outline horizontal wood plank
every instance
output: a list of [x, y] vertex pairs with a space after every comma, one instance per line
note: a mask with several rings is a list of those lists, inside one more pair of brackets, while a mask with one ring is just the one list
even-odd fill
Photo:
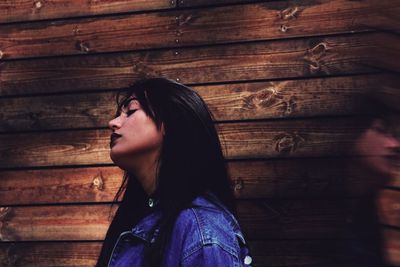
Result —
[[[101, 249], [102, 242], [57, 242], [35, 243], [6, 243], [0, 244], [0, 262], [4, 267], [19, 266], [47, 266], [51, 267], [62, 266], [80, 266], [85, 267], [94, 266]], [[341, 241], [332, 240], [248, 240], [251, 255], [253, 259], [253, 266], [291, 266], [295, 267], [300, 266], [311, 266], [315, 267], [335, 262], [343, 257], [339, 248]]]
[[[47, 266], [51, 267], [66, 266], [78, 266], [85, 267], [94, 266], [101, 249], [102, 241], [92, 242], [52, 242], [40, 243], [38, 242], [0, 243], [0, 262], [4, 267], [21, 266]], [[316, 267], [325, 266], [328, 264], [334, 264], [339, 267], [337, 261], [344, 261], [343, 254], [340, 249], [341, 241], [333, 239], [327, 240], [247, 240], [249, 245], [250, 252], [253, 259], [254, 266], [274, 266], [278, 267], [287, 266], [299, 267], [309, 266]], [[385, 252], [387, 261], [395, 266], [400, 265], [400, 232], [386, 229], [385, 234], [386, 239]]]
[[[244, 200], [238, 201], [238, 218], [247, 237], [251, 239], [258, 239], [273, 238], [277, 239], [298, 238], [337, 238], [347, 236], [342, 231], [345, 221], [343, 214], [343, 208], [336, 199], [306, 200], [295, 200], [266, 200], [250, 201]], [[114, 205], [110, 210], [111, 204], [100, 204], [90, 205], [79, 205], [35, 206], [25, 206], [1, 207], [0, 209], [2, 228], [1, 237], [3, 241], [75, 240], [103, 240], [109, 225], [118, 205]]]
[[267, 2], [268, 0], [267, 1], [255, 0], [179, 0], [178, 3], [178, 7], [195, 7], [204, 6], [221, 5], [240, 4], [244, 3], [259, 2]]
[[86, 202], [103, 202], [112, 201], [122, 182], [123, 172], [120, 168], [113, 166], [111, 167], [66, 168], [56, 169], [28, 170], [4, 171], [0, 171], [0, 178], [2, 182], [0, 186], [0, 202], [3, 205], [18, 205], [63, 203]]
[[95, 266], [99, 254], [102, 246], [102, 242], [56, 242], [34, 243], [28, 242], [30, 243], [0, 243], [0, 263], [3, 267], [26, 266], [67, 267], [68, 266], [85, 267], [91, 267]]
[[[384, 10], [400, 11], [399, 5], [389, 0], [378, 1], [374, 0], [359, 1], [343, 0], [325, 0], [317, 1], [307, 0], [299, 1], [271, 1], [255, 4], [248, 4], [193, 10], [183, 10], [179, 15], [179, 45], [194, 44], [221, 43], [227, 42], [274, 39], [311, 36], [365, 31], [379, 29], [390, 29], [397, 26], [392, 25], [392, 20], [384, 14]], [[183, 5], [189, 6], [202, 1], [183, 0]], [[370, 16], [365, 16], [366, 12]]]
[[[351, 164], [348, 159], [296, 159], [292, 160], [271, 160], [235, 161], [227, 163], [235, 195], [239, 199], [278, 198], [300, 197], [305, 198], [336, 197], [347, 196], [352, 197], [366, 195], [365, 188], [369, 188], [368, 184], [373, 184], [372, 178], [356, 173], [351, 176], [347, 173], [347, 164]], [[111, 202], [122, 182], [123, 171], [114, 165], [109, 167], [63, 168], [55, 169], [21, 170], [0, 171], [0, 204], [5, 205], [28, 205], [37, 204], [93, 202]]]
[[54, 0], [38, 1], [21, 0], [17, 1], [0, 1], [0, 23], [31, 21], [47, 19], [51, 19], [68, 18], [80, 16], [91, 16], [117, 13], [124, 12], [140, 11], [169, 8], [177, 6], [175, 0], [139, 0], [131, 1], [123, 0], [103, 1], [70, 0]]
[[[213, 8], [172, 11], [144, 14], [58, 21], [52, 21], [6, 25], [0, 29], [0, 42], [3, 58], [22, 58], [29, 57], [71, 55], [85, 53], [111, 52], [155, 48], [176, 47], [234, 42], [262, 40], [344, 33], [352, 33], [385, 28], [389, 22], [376, 10], [387, 9], [394, 9], [400, 11], [400, 7], [394, 2], [382, 1], [379, 7], [371, 4], [367, 1], [357, 1], [345, 0], [333, 1], [325, 0], [317, 3], [311, 0], [292, 2], [281, 1]], [[43, 9], [48, 5], [44, 4]]]
[[179, 81], [186, 84], [237, 81], [250, 80], [321, 76], [362, 73], [376, 71], [370, 63], [375, 46], [373, 39], [380, 38], [381, 34], [359, 34], [350, 36], [323, 37], [293, 40], [285, 40], [196, 48], [183, 48], [176, 50], [167, 50], [68, 57], [49, 58], [30, 60], [7, 61], [0, 64], [0, 95], [14, 95], [107, 89], [125, 88], [140, 77], [163, 76]]
[[[359, 114], [363, 113], [360, 98], [370, 92], [379, 92], [385, 81], [390, 78], [386, 75], [363, 75], [350, 77], [337, 77], [320, 79], [292, 80], [282, 81], [200, 86], [193, 87], [203, 98], [213, 114], [216, 121], [248, 120], [278, 118], [287, 118], [342, 115]], [[0, 123], [0, 132], [34, 130], [63, 129], [72, 129], [102, 127], [115, 115], [116, 104], [113, 91], [96, 93], [25, 97], [0, 98], [0, 105], [2, 109], [2, 119]]]
[[147, 48], [170, 47], [175, 44], [175, 36], [176, 20], [173, 14], [168, 16], [163, 13], [157, 14], [151, 13], [128, 16], [122, 16], [81, 19], [72, 20], [29, 23], [7, 25], [0, 28], [0, 45], [3, 59], [20, 58], [42, 56], [54, 56], [118, 51], [135, 50]]
[[[224, 155], [228, 159], [259, 158], [294, 157], [315, 157], [349, 155], [349, 146], [354, 142], [356, 135], [361, 133], [363, 120], [359, 118], [331, 118], [327, 119], [254, 122], [216, 124], [222, 142]], [[79, 165], [92, 164], [107, 164], [112, 163], [109, 157], [109, 143], [111, 130], [81, 130], [77, 131], [35, 132], [29, 133], [7, 134], [0, 135], [0, 168], [44, 166]]]

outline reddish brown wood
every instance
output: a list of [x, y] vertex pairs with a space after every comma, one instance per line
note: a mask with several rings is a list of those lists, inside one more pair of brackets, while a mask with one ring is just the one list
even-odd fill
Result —
[[32, 170], [0, 171], [0, 177], [1, 181], [0, 188], [0, 203], [3, 205], [28, 204], [29, 205], [41, 203], [41, 204], [81, 202], [101, 202], [112, 201], [122, 183], [123, 171], [117, 167], [89, 167], [87, 168], [71, 168]]
[[167, 16], [163, 13], [158, 14], [143, 14], [131, 16], [122, 16], [82, 19], [59, 21], [27, 23], [16, 25], [14, 24], [3, 26], [0, 31], [0, 47], [2, 47], [3, 58], [20, 58], [42, 56], [57, 56], [73, 54], [82, 54], [104, 52], [119, 51], [172, 46], [175, 44], [175, 29], [176, 25], [175, 16]]
[[[6, 243], [0, 244], [0, 262], [1, 266], [80, 266], [85, 267], [94, 266], [96, 260], [101, 248], [102, 242], [72, 242], [26, 243]], [[296, 267], [303, 266], [310, 266], [317, 267], [335, 262], [335, 260], [344, 258], [339, 249], [341, 243], [337, 240], [248, 240], [253, 261], [253, 266], [292, 266]]]
[[251, 80], [335, 75], [361, 73], [375, 71], [374, 66], [367, 66], [372, 58], [375, 45], [373, 39], [382, 36], [378, 34], [361, 34], [349, 36], [323, 37], [293, 40], [287, 40], [197, 48], [184, 48], [176, 50], [169, 50], [99, 55], [93, 55], [82, 57], [64, 57], [29, 60], [9, 61], [0, 64], [0, 95], [13, 95], [106, 89], [113, 89], [126, 87], [140, 77], [149, 76], [163, 76], [174, 79], [186, 84]]
[[[294, 200], [276, 200], [238, 201], [238, 218], [246, 235], [249, 239], [283, 239], [292, 238], [296, 239], [317, 238], [336, 238], [347, 236], [341, 231], [344, 224], [343, 209], [338, 199], [318, 200]], [[0, 207], [2, 228], [1, 226], [1, 241], [70, 240], [103, 240], [109, 225], [118, 205], [116, 205], [110, 210], [111, 204], [100, 204], [86, 205], [60, 205], [54, 206]]]
[[[240, 161], [228, 162], [228, 168], [231, 178], [235, 196], [240, 199], [274, 198], [297, 197], [310, 198], [352, 196], [361, 196], [366, 194], [364, 189], [368, 183], [373, 183], [369, 178], [355, 172], [351, 177], [347, 172], [346, 165], [348, 159], [294, 159], [292, 160], [270, 160]], [[122, 182], [123, 171], [116, 166], [108, 167], [64, 168], [56, 169], [22, 170], [0, 171], [0, 204], [5, 205], [23, 205], [60, 203], [99, 202], [111, 202]]]
[[1, 266], [41, 266], [64, 267], [68, 266], [85, 267], [91, 267], [95, 266], [103, 242], [48, 242], [44, 243], [34, 242], [32, 243], [0, 243], [0, 262]]
[[16, 1], [0, 1], [0, 23], [8, 22], [31, 21], [47, 19], [69, 18], [79, 16], [93, 16], [101, 14], [110, 14], [124, 12], [140, 11], [147, 10], [168, 8], [175, 7], [175, 0], [137, 0], [133, 1], [127, 0], [99, 1], [93, 0], [89, 1], [83, 0], [38, 0], [34, 1], [26, 0], [20, 0]]
[[[278, 1], [259, 4], [236, 5], [227, 7], [160, 12], [156, 13], [127, 15], [108, 17], [40, 22], [32, 23], [14, 24], [2, 27], [0, 31], [0, 48], [2, 48], [3, 58], [22, 58], [27, 57], [71, 55], [85, 53], [136, 50], [146, 48], [153, 48], [247, 41], [285, 38], [368, 31], [378, 28], [386, 28], [390, 26], [390, 22], [378, 12], [382, 9], [400, 10], [395, 2], [381, 1], [379, 7], [367, 1], [357, 1], [345, 0], [333, 1], [325, 0], [317, 3], [311, 0], [306, 0], [301, 2], [289, 3], [285, 1]], [[118, 2], [110, 11], [102, 11], [114, 13], [114, 9], [122, 8]], [[43, 1], [37, 0], [36, 4], [41, 2], [43, 9], [49, 5]], [[170, 5], [170, 2], [156, 3]], [[81, 12], [89, 12], [83, 8]], [[85, 5], [93, 5], [92, 2]], [[75, 7], [69, 3], [71, 8]]]
[[[295, 157], [315, 157], [345, 155], [349, 153], [349, 146], [354, 142], [356, 135], [360, 134], [363, 127], [363, 120], [359, 118], [330, 118], [328, 119], [258, 122], [232, 123], [218, 124], [217, 129], [222, 142], [224, 155], [228, 159], [257, 158]], [[112, 163], [109, 157], [109, 143], [111, 130], [81, 130], [79, 131], [66, 131], [5, 134], [0, 135], [0, 168], [39, 166], [55, 166]]]
[[[371, 91], [378, 92], [383, 86], [383, 79], [388, 80], [387, 75], [363, 75], [352, 77], [340, 77], [267, 82], [245, 83], [203, 86], [197, 86], [193, 87], [203, 98], [212, 112], [216, 121], [303, 117], [308, 117], [330, 115], [346, 115], [363, 113], [360, 104], [360, 98]], [[33, 97], [0, 98], [0, 105], [2, 109], [2, 119], [0, 123], [0, 132], [12, 131], [85, 128], [104, 127], [114, 117], [116, 106], [113, 92], [101, 92], [101, 93], [57, 95]], [[389, 97], [395, 97], [395, 91]], [[400, 97], [400, 93], [396, 94]]]

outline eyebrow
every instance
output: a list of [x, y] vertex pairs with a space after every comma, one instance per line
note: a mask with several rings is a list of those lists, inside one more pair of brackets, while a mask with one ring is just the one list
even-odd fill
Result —
[[128, 107], [129, 105], [132, 101], [133, 100], [139, 101], [138, 100], [138, 98], [136, 97], [130, 97], [128, 98], [124, 101], [123, 102], [122, 107]]

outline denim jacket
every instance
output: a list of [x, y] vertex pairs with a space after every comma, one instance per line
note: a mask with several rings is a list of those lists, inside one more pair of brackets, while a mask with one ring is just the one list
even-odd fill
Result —
[[[237, 221], [221, 202], [212, 194], [198, 197], [191, 203], [196, 207], [189, 208], [182, 211], [177, 218], [172, 233], [170, 241], [166, 247], [163, 260], [162, 266], [167, 267], [175, 267], [180, 266], [184, 267], [201, 266], [251, 266], [252, 260], [244, 238]], [[161, 212], [155, 211], [141, 220], [138, 224], [129, 231], [121, 233], [116, 242], [107, 267], [136, 266], [149, 266], [144, 257], [144, 247], [156, 240], [159, 229], [155, 227], [155, 232], [151, 231], [157, 224]]]

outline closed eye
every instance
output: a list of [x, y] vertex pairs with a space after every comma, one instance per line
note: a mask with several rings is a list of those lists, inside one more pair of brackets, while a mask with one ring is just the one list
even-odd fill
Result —
[[129, 116], [138, 110], [139, 109], [132, 109], [134, 110], [129, 110], [126, 112], [127, 116]]

